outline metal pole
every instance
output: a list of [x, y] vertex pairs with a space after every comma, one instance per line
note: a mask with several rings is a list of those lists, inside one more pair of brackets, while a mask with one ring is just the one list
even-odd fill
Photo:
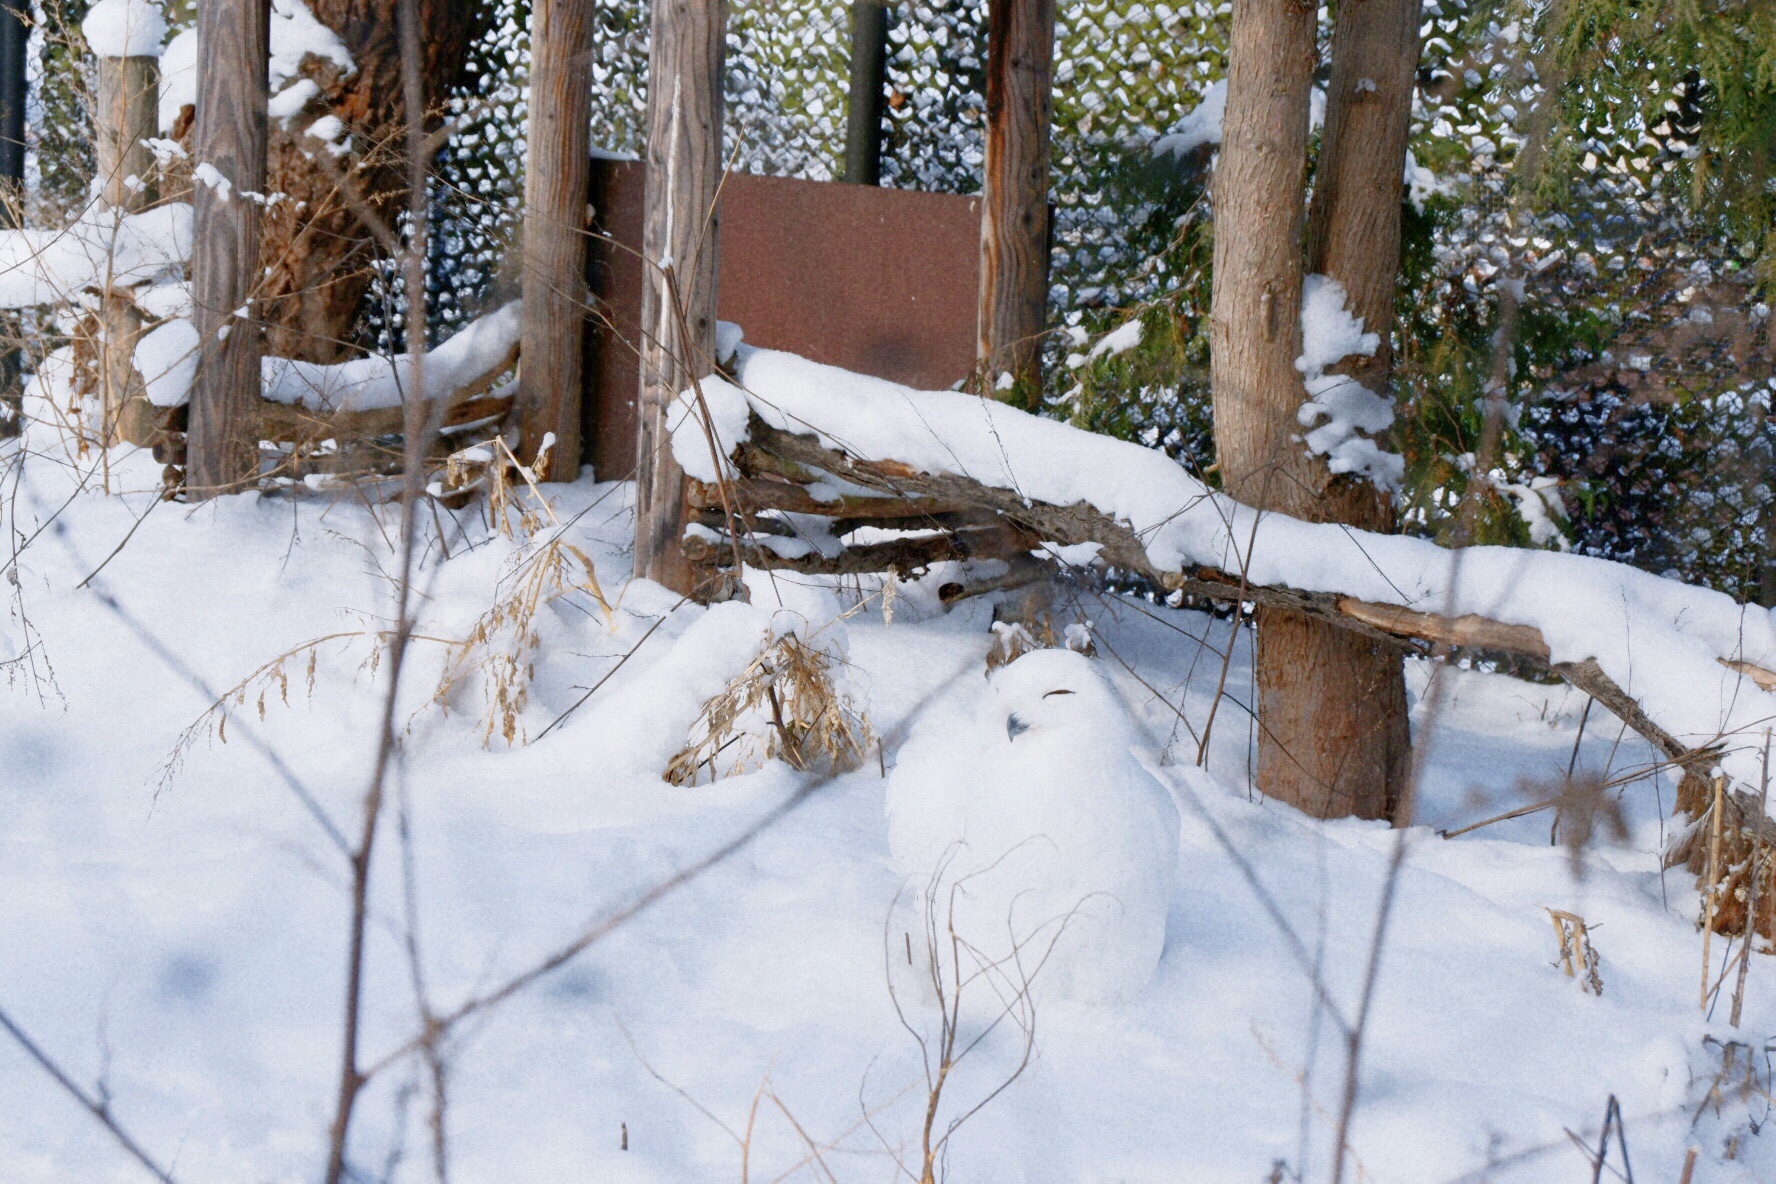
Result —
[[[0, 202], [0, 226], [11, 227], [16, 224], [14, 201], [22, 198], [25, 156], [26, 57], [30, 0], [0, 0], [0, 182], [9, 190], [6, 201]], [[8, 343], [0, 353], [0, 439], [17, 435], [22, 431], [19, 353], [15, 345]], [[0, 330], [8, 338], [16, 338], [16, 321], [9, 315]]]
[[851, 44], [844, 181], [874, 186], [879, 184], [885, 97], [888, 10], [883, 0], [853, 0], [851, 7]]

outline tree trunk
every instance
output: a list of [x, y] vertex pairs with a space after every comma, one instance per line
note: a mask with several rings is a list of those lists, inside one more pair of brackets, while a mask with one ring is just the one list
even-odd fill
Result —
[[[1381, 341], [1373, 356], [1352, 356], [1333, 368], [1381, 394], [1390, 390], [1393, 358], [1391, 339], [1399, 273], [1403, 176], [1419, 47], [1419, 0], [1367, 0], [1336, 7], [1327, 114], [1308, 223], [1307, 271], [1330, 276], [1344, 287], [1348, 307]], [[1411, 817], [1408, 707], [1400, 655], [1391, 647], [1373, 644], [1327, 625], [1290, 623], [1298, 645], [1317, 650], [1330, 678], [1325, 693], [1330, 702], [1345, 701], [1349, 718], [1321, 746], [1314, 759], [1321, 777], [1340, 775], [1358, 794], [1365, 785], [1386, 786], [1386, 813], [1403, 826]], [[1395, 529], [1391, 495], [1359, 477], [1333, 477], [1326, 473], [1317, 517], [1384, 533]]]
[[652, 14], [646, 192], [643, 238], [643, 299], [637, 444], [636, 573], [684, 594], [693, 591], [695, 574], [680, 545], [688, 516], [684, 476], [672, 454], [668, 415], [678, 395], [696, 378], [714, 371], [715, 355], [718, 220], [715, 205], [722, 170], [722, 74], [724, 17], [722, 0], [656, 0]]
[[571, 481], [577, 478], [582, 451], [580, 438], [584, 320], [592, 298], [586, 284], [587, 202], [590, 180], [593, 0], [538, 0], [534, 9], [524, 202], [523, 363], [518, 401], [521, 457], [529, 463], [540, 454], [548, 437], [553, 436], [544, 476], [551, 480]]
[[[393, 225], [406, 202], [405, 136], [407, 116], [401, 81], [398, 0], [310, 0], [312, 14], [341, 38], [357, 69], [347, 75], [335, 64], [310, 55], [301, 65], [300, 76], [314, 81], [320, 90], [297, 115], [270, 120], [269, 174], [271, 190], [288, 196], [266, 212], [263, 243], [265, 266], [263, 311], [270, 354], [329, 364], [361, 353], [353, 336], [378, 248], [366, 226], [365, 209]], [[427, 108], [434, 113], [463, 72], [472, 43], [485, 23], [484, 0], [418, 0]], [[339, 117], [351, 136], [352, 150], [336, 156], [320, 141], [305, 133], [324, 114]], [[434, 116], [427, 126], [441, 126]]]
[[1052, 110], [1051, 78], [1055, 31], [1055, 0], [989, 0], [985, 148], [977, 356], [985, 383], [996, 387], [1002, 374], [1012, 376], [1011, 401], [1033, 411], [1041, 396], [1040, 353], [1046, 322], [1049, 243], [1049, 133]]
[[[1393, 526], [1388, 497], [1360, 478], [1335, 476], [1301, 444], [1297, 413], [1306, 396], [1299, 370], [1305, 169], [1311, 72], [1314, 65], [1316, 6], [1293, 0], [1237, 0], [1234, 9], [1224, 141], [1213, 186], [1216, 215], [1212, 365], [1218, 458], [1228, 492], [1254, 505], [1304, 518], [1385, 530]], [[1266, 606], [1257, 613], [1258, 783], [1264, 793], [1318, 816], [1390, 817], [1400, 813], [1409, 763], [1406, 704], [1398, 654], [1368, 639], [1282, 607]], [[1323, 139], [1307, 269], [1345, 281], [1354, 312], [1385, 341], [1376, 358], [1351, 361], [1361, 380], [1384, 389], [1392, 358], [1387, 348], [1400, 248], [1399, 204], [1406, 130], [1417, 45], [1416, 2], [1371, 0], [1338, 6], [1328, 124]]]
[[260, 396], [261, 337], [253, 304], [261, 283], [259, 204], [243, 196], [243, 191], [263, 192], [266, 166], [266, 84], [269, 0], [209, 0], [200, 7], [196, 157], [220, 174], [221, 182], [195, 186], [191, 277], [195, 327], [199, 335], [199, 358], [191, 397], [187, 452], [187, 492], [194, 500], [237, 489], [256, 474], [256, 414]]
[[[1212, 318], [1212, 384], [1218, 461], [1226, 490], [1248, 504], [1304, 517], [1312, 514], [1324, 471], [1298, 441], [1297, 411], [1304, 400], [1303, 378], [1294, 365], [1301, 352], [1300, 316], [1306, 157], [1317, 6], [1294, 0], [1234, 0], [1223, 144], [1214, 179], [1215, 235]], [[1318, 816], [1382, 816], [1387, 810], [1386, 782], [1371, 770], [1345, 770], [1338, 757], [1354, 744], [1371, 745], [1351, 682], [1353, 652], [1322, 625], [1275, 607], [1261, 607], [1257, 615], [1256, 672], [1259, 706], [1257, 783], [1264, 793]]]

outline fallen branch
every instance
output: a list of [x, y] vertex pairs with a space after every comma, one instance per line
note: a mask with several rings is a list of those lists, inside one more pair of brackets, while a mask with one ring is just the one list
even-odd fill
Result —
[[[260, 412], [260, 437], [267, 440], [304, 443], [328, 439], [359, 439], [401, 434], [404, 428], [405, 411], [402, 405], [362, 410], [324, 411], [301, 405], [264, 400]], [[489, 394], [504, 375], [517, 363], [519, 347], [515, 344], [471, 375], [465, 383], [447, 396], [442, 421], [444, 431], [478, 422], [502, 420], [511, 410], [512, 396]]]
[[[1066, 545], [1096, 543], [1101, 560], [1186, 595], [1280, 608], [1318, 618], [1376, 641], [1418, 652], [1454, 649], [1513, 656], [1546, 669], [1612, 712], [1682, 772], [1677, 805], [1694, 820], [1713, 808], [1707, 774], [1721, 762], [1724, 737], [1690, 744], [1657, 721], [1595, 658], [1557, 662], [1541, 629], [1473, 613], [1451, 616], [1346, 595], [1247, 582], [1215, 569], [1163, 570], [1153, 564], [1142, 536], [1128, 524], [1085, 502], [1057, 506], [953, 472], [928, 472], [891, 458], [865, 458], [828, 445], [816, 436], [775, 428], [753, 411], [744, 442], [731, 455], [740, 476], [734, 485], [750, 510], [816, 514], [833, 520], [832, 534], [842, 535], [860, 520], [906, 528], [999, 520], [1002, 529], [967, 528], [828, 551], [775, 546], [755, 538], [741, 541], [748, 566], [832, 574], [914, 570], [940, 560], [989, 557], [1013, 560], [1015, 574], [1004, 580], [985, 575], [973, 589], [959, 584], [944, 589], [945, 600], [1032, 580], [1027, 551], [1041, 540]], [[1726, 840], [1723, 882], [1755, 875], [1755, 851], [1776, 847], [1776, 824], [1763, 814], [1755, 795], [1736, 789], [1722, 794], [1719, 817]], [[1692, 826], [1671, 846], [1667, 860], [1704, 875], [1702, 847]], [[1765, 691], [1776, 689], [1776, 671], [1736, 657], [1720, 656], [1716, 662]], [[819, 501], [804, 486], [834, 480], [879, 493]], [[687, 539], [687, 552], [695, 562], [718, 564], [731, 552], [712, 539]], [[1744, 907], [1714, 920], [1739, 932], [1745, 923]], [[710, 498], [693, 487], [693, 500]]]

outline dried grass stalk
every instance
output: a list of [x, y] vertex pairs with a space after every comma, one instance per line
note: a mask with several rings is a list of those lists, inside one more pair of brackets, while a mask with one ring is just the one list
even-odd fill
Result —
[[779, 757], [801, 771], [840, 772], [855, 769], [877, 737], [867, 718], [835, 684], [832, 667], [839, 658], [791, 633], [768, 638], [759, 655], [722, 691], [705, 703], [691, 729], [691, 741], [668, 761], [664, 776], [672, 785], [696, 785], [707, 771], [709, 782], [762, 766]]

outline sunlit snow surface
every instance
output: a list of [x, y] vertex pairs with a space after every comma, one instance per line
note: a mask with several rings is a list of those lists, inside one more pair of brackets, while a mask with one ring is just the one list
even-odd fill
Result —
[[[76, 497], [19, 559], [15, 614], [0, 623], [13, 651], [34, 643], [35, 672], [18, 667], [0, 715], [0, 1003], [88, 1088], [102, 1078], [117, 1118], [186, 1182], [317, 1180], [337, 1078], [347, 905], [344, 862], [266, 756], [271, 751], [347, 834], [356, 834], [387, 662], [372, 674], [362, 640], [322, 646], [312, 698], [294, 661], [287, 707], [271, 693], [262, 724], [251, 695], [220, 743], [200, 741], [162, 789], [162, 768], [180, 735], [214, 696], [284, 650], [325, 634], [371, 628], [390, 613], [390, 512], [378, 523], [363, 506], [236, 497], [190, 508], [142, 494]], [[880, 766], [827, 784], [756, 842], [462, 1032], [450, 1045], [449, 1148], [455, 1181], [685, 1181], [797, 1179], [890, 1180], [896, 1153], [915, 1169], [926, 1091], [917, 1045], [898, 1021], [885, 983], [884, 924], [904, 882], [889, 869]], [[1283, 1160], [1320, 1180], [1343, 1075], [1342, 1040], [1315, 1003], [1306, 972], [1210, 825], [1252, 866], [1347, 1014], [1355, 1008], [1394, 834], [1374, 823], [1313, 823], [1248, 793], [1250, 664], [1236, 646], [1205, 772], [1193, 768], [1229, 631], [1199, 614], [1088, 596], [1106, 672], [1138, 721], [1137, 754], [1179, 795], [1181, 879], [1156, 980], [1128, 1006], [1046, 1005], [1037, 1018], [1036, 1061], [949, 1142], [951, 1181], [1261, 1181]], [[1595, 850], [1577, 880], [1543, 813], [1450, 841], [1412, 830], [1370, 1023], [1353, 1145], [1368, 1180], [1589, 1180], [1565, 1127], [1594, 1140], [1610, 1094], [1620, 1097], [1636, 1178], [1674, 1181], [1692, 1138], [1704, 1148], [1700, 1181], [1770, 1179], [1776, 1154], [1754, 1139], [1733, 1163], [1714, 1163], [1725, 1126], [1689, 1123], [1713, 1070], [1702, 1037], [1727, 1034], [1724, 1000], [1711, 1024], [1698, 1011], [1697, 895], [1685, 874], [1656, 871], [1668, 782], [1623, 790], [1632, 841]], [[465, 687], [447, 717], [426, 705], [443, 655], [419, 645], [401, 709], [406, 757], [377, 858], [365, 1049], [372, 1061], [416, 1032], [395, 806], [407, 802], [426, 990], [438, 1010], [499, 984], [784, 800], [799, 776], [781, 765], [698, 789], [670, 788], [657, 776], [700, 704], [749, 659], [766, 623], [762, 609], [677, 607], [664, 589], [628, 580], [628, 489], [586, 482], [556, 491], [569, 540], [588, 551], [617, 610], [614, 633], [585, 597], [546, 611], [527, 732], [536, 736], [666, 613], [670, 617], [587, 705], [530, 748], [479, 747], [480, 689]], [[1430, 733], [1422, 816], [1437, 827], [1474, 821], [1536, 797], [1568, 767], [1583, 699], [1566, 689], [1455, 672]], [[853, 687], [885, 741], [885, 765], [921, 721], [982, 702], [985, 606], [934, 616], [930, 589], [906, 587], [888, 625], [877, 599], [846, 623]], [[0, 1040], [0, 1176], [10, 1183], [141, 1180], [141, 1172], [12, 1043]], [[460, 637], [485, 608], [513, 550], [469, 513], [424, 546], [421, 634]], [[351, 1153], [368, 1177], [429, 1180], [425, 1075], [405, 1064], [370, 1087]], [[983, 1098], [1017, 1062], [1016, 1034], [1000, 1031], [951, 1075], [939, 1127]], [[1547, 906], [1581, 913], [1594, 928], [1605, 994], [1588, 996], [1559, 971]], [[28, 536], [68, 499], [71, 467], [35, 458], [19, 488], [17, 526]], [[1581, 769], [1622, 771], [1649, 753], [1596, 708], [1578, 750]], [[1776, 1022], [1767, 964], [1757, 960], [1740, 1038], [1762, 1042]], [[115, 455], [112, 485], [148, 490], [159, 467]], [[132, 539], [84, 591], [75, 589], [147, 513]], [[1420, 729], [1431, 699], [1414, 667]]]

